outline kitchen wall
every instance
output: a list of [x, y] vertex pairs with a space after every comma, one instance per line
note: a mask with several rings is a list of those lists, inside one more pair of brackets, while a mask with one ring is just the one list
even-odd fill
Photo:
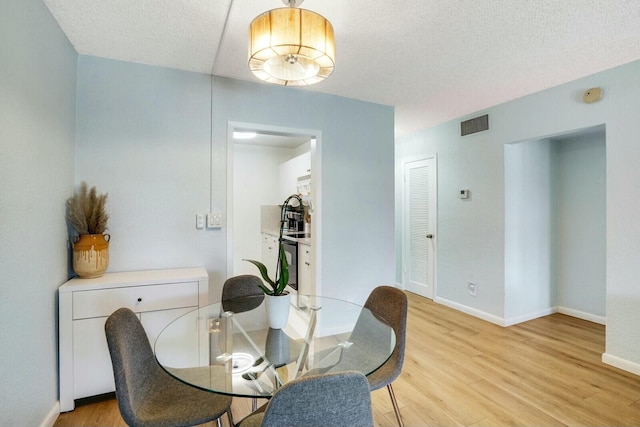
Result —
[[[291, 158], [292, 150], [287, 148], [263, 147], [253, 145], [235, 144], [233, 156], [233, 211], [234, 217], [233, 244], [233, 275], [246, 274], [260, 275], [256, 267], [242, 259], [262, 260], [261, 233], [261, 205], [276, 205], [281, 202], [279, 195], [279, 166]], [[273, 267], [269, 266], [270, 274]]]
[[[407, 160], [438, 153], [438, 209], [437, 300], [473, 314], [497, 322], [503, 322], [508, 314], [505, 304], [505, 186], [504, 145], [521, 141], [548, 138], [602, 125], [606, 126], [606, 318], [607, 328], [605, 362], [640, 374], [640, 312], [637, 308], [640, 301], [640, 265], [636, 259], [640, 249], [640, 229], [637, 219], [640, 215], [640, 202], [632, 196], [640, 190], [640, 172], [636, 161], [640, 156], [640, 147], [637, 143], [640, 123], [637, 119], [640, 109], [640, 86], [636, 83], [640, 70], [640, 60], [497, 106], [396, 140], [396, 216], [401, 219], [401, 165]], [[460, 121], [485, 113], [489, 114], [490, 130], [460, 138]], [[582, 103], [582, 94], [591, 87], [602, 87], [605, 95], [600, 102], [593, 104]], [[473, 194], [470, 203], [460, 204], [456, 193], [462, 188], [469, 188]], [[465, 287], [470, 280], [478, 283], [477, 297], [471, 297]], [[396, 223], [396, 236], [400, 235], [401, 220]]]
[[57, 288], [68, 279], [67, 232], [65, 222], [65, 201], [73, 192], [74, 156], [76, 61], [77, 55], [41, 0], [3, 0], [0, 10], [0, 278], [0, 379], [0, 426], [39, 426], [44, 420], [52, 423], [57, 415], [58, 384], [57, 373]]
[[[233, 230], [231, 230], [233, 243], [232, 254], [232, 270], [229, 275], [252, 274], [260, 275], [254, 266], [242, 259], [262, 260], [261, 239], [262, 227], [271, 223], [270, 230], [278, 230], [280, 211], [279, 207], [289, 195], [295, 193], [298, 175], [309, 174], [310, 154], [310, 141], [293, 148], [275, 147], [266, 145], [241, 143], [233, 143], [233, 165], [232, 176], [233, 190]], [[266, 222], [261, 210], [273, 207], [269, 212], [276, 212], [276, 216], [266, 215], [274, 222]], [[303, 173], [294, 167], [301, 163], [307, 164]], [[267, 266], [271, 275], [273, 267]]]
[[[226, 217], [221, 230], [195, 230], [195, 213], [212, 211], [226, 214], [227, 188], [227, 131], [228, 121], [317, 130], [321, 134], [322, 192], [319, 196], [323, 225], [320, 252], [323, 294], [363, 303], [372, 288], [382, 283], [393, 283], [395, 255], [393, 245], [393, 111], [390, 107], [294, 89], [252, 83], [112, 60], [81, 56], [78, 61], [77, 182], [84, 180], [109, 193], [110, 231], [112, 236], [110, 271], [202, 265], [210, 274], [210, 294], [215, 300], [227, 275], [227, 240]], [[351, 239], [354, 229], [376, 230]], [[357, 212], [357, 216], [345, 218], [345, 214]]]

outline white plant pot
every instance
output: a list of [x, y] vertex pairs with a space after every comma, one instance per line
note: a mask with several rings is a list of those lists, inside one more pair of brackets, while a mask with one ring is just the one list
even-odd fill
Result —
[[273, 329], [281, 329], [285, 327], [288, 321], [290, 306], [290, 295], [289, 293], [278, 296], [266, 295], [266, 310], [269, 327]]

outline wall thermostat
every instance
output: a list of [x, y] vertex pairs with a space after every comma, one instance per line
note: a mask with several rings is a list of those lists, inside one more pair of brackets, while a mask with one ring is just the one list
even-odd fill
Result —
[[462, 199], [467, 199], [469, 196], [469, 190], [467, 189], [461, 189], [459, 193], [459, 198]]

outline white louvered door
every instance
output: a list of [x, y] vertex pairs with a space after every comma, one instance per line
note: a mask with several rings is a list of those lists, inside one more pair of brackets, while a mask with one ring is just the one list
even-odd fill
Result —
[[437, 197], [436, 168], [436, 157], [417, 161], [405, 163], [404, 174], [404, 222], [403, 245], [403, 277], [405, 289], [431, 299], [434, 298], [436, 231]]

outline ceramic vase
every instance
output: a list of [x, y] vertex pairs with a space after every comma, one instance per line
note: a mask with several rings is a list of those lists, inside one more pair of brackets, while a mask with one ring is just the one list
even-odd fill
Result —
[[266, 310], [269, 327], [273, 329], [281, 329], [285, 327], [288, 321], [290, 306], [290, 295], [289, 293], [278, 296], [266, 295]]
[[109, 248], [110, 234], [86, 234], [77, 236], [76, 240], [72, 241], [73, 257], [73, 268], [78, 277], [83, 278], [94, 278], [102, 276], [108, 267], [109, 261]]

